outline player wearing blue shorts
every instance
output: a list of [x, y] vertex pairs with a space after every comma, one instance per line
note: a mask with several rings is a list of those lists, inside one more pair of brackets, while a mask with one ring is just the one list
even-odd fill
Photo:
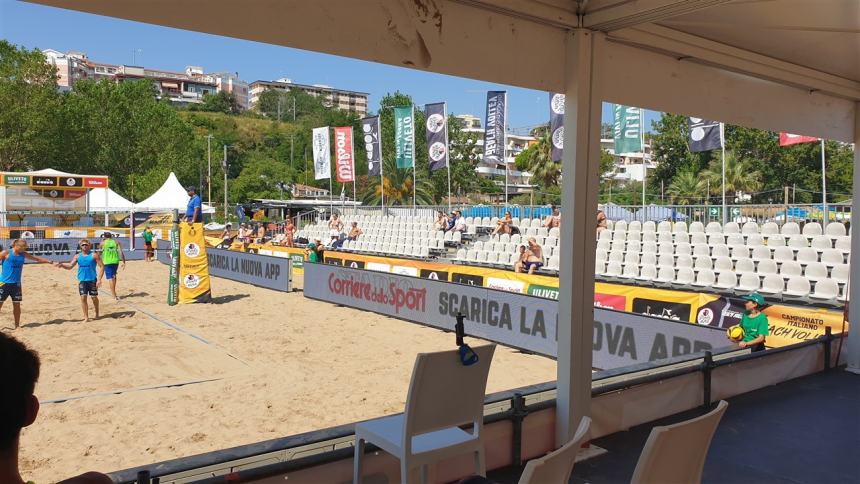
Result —
[[78, 268], [77, 277], [79, 294], [81, 298], [81, 305], [85, 321], [90, 321], [87, 299], [88, 295], [92, 300], [95, 311], [95, 319], [99, 319], [99, 310], [98, 289], [100, 277], [97, 273], [97, 266], [101, 273], [105, 271], [100, 255], [91, 251], [92, 246], [89, 240], [84, 239], [79, 242], [80, 252], [73, 257], [68, 264], [62, 263], [58, 266], [71, 271], [77, 264]]
[[14, 328], [17, 329], [20, 325], [22, 294], [22, 290], [21, 285], [23, 268], [25, 263], [25, 259], [40, 263], [53, 264], [50, 260], [27, 253], [27, 243], [22, 239], [17, 239], [12, 244], [11, 249], [4, 250], [0, 251], [0, 265], [2, 265], [2, 272], [0, 272], [0, 310], [8, 297], [12, 299], [13, 306]]

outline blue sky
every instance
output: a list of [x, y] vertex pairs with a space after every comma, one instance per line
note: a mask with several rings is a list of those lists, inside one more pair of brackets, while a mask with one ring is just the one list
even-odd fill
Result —
[[[54, 49], [62, 52], [73, 50], [85, 52], [91, 59], [107, 63], [132, 64], [135, 55], [137, 65], [170, 70], [183, 71], [186, 65], [201, 65], [207, 72], [226, 71], [238, 72], [243, 79], [249, 82], [287, 77], [298, 83], [327, 85], [370, 93], [369, 108], [375, 111], [383, 94], [397, 90], [411, 95], [418, 104], [447, 100], [450, 113], [468, 113], [484, 117], [486, 90], [508, 90], [508, 126], [513, 129], [528, 127], [548, 122], [548, 94], [543, 92], [424, 72], [278, 46], [151, 25], [42, 6], [11, 0], [0, 0], [0, 38], [29, 48]], [[611, 120], [611, 106], [604, 103], [603, 120]], [[646, 126], [660, 114], [648, 111]]]

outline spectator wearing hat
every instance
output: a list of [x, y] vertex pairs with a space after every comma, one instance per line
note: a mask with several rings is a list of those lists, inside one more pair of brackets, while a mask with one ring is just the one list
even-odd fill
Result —
[[192, 186], [187, 187], [187, 192], [190, 198], [186, 210], [186, 223], [193, 223], [202, 222], [202, 203], [200, 197], [196, 192], [196, 188]]
[[743, 340], [739, 343], [739, 348], [749, 348], [754, 352], [764, 350], [766, 338], [769, 334], [769, 322], [766, 314], [762, 312], [766, 305], [764, 297], [758, 293], [755, 292], [743, 297], [745, 301], [745, 310], [742, 316], [740, 325], [744, 332]]

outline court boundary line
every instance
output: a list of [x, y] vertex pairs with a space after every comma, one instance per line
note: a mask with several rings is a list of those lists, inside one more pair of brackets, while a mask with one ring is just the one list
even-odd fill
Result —
[[75, 395], [47, 400], [40, 400], [40, 404], [54, 404], [83, 399], [97, 397], [117, 395], [143, 391], [186, 386], [219, 381], [224, 380], [224, 377], [189, 381], [167, 384], [153, 385], [119, 390], [99, 392], [95, 393], [79, 395]]

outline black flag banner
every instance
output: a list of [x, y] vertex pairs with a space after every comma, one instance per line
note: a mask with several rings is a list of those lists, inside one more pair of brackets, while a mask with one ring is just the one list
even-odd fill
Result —
[[506, 91], [488, 91], [487, 98], [486, 117], [483, 162], [488, 165], [501, 164], [505, 163], [505, 135]]
[[550, 125], [551, 153], [551, 160], [555, 162], [561, 162], [563, 154], [564, 126], [565, 94], [550, 93]]
[[446, 104], [443, 101], [442, 103], [425, 104], [426, 130], [426, 137], [429, 161], [429, 168], [431, 172], [441, 169], [446, 168], [448, 164], [448, 138]]
[[366, 148], [368, 167], [368, 176], [381, 176], [381, 159], [382, 161], [381, 151], [379, 116], [366, 117], [361, 119], [362, 133]]
[[722, 142], [721, 131], [719, 122], [693, 117], [688, 117], [688, 144], [690, 152], [702, 152], [720, 148], [722, 147]]

